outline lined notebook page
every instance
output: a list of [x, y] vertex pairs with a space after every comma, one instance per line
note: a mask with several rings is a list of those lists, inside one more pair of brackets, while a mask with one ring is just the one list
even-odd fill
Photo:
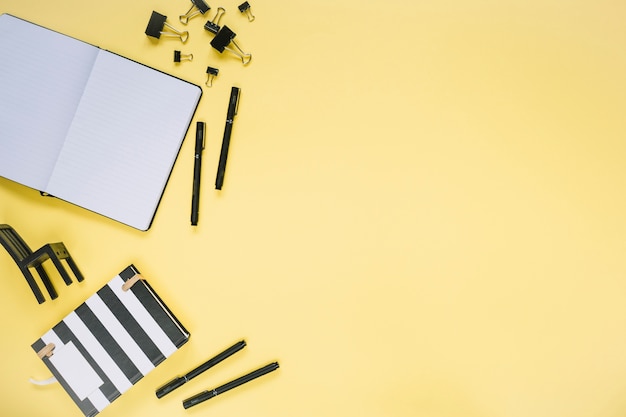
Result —
[[38, 190], [44, 190], [72, 120], [98, 52], [96, 47], [38, 26], [4, 13], [0, 19], [0, 176], [7, 178]]
[[50, 194], [144, 231], [149, 227], [201, 94], [199, 87], [142, 65], [104, 50], [100, 50], [77, 111], [47, 188]]

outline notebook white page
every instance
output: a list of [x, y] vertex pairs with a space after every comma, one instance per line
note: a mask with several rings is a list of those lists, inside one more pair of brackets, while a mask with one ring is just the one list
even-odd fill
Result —
[[71, 341], [64, 346], [60, 345], [55, 349], [54, 354], [50, 357], [50, 361], [54, 366], [63, 376], [66, 382], [71, 388], [79, 399], [82, 401], [99, 388], [104, 382], [93, 369], [85, 358]]
[[96, 47], [3, 13], [0, 18], [0, 174], [1, 176], [38, 190], [44, 190], [79, 102], [98, 51]]
[[104, 50], [99, 50], [91, 74], [47, 187], [50, 194], [141, 230], [145, 230], [149, 227], [201, 95], [199, 87]]

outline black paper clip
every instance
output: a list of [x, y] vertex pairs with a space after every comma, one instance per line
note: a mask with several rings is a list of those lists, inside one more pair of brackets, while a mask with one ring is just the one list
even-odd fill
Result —
[[213, 79], [218, 75], [219, 71], [219, 69], [208, 66], [206, 71], [207, 75], [207, 80], [205, 84], [209, 87], [213, 86], [212, 85]]
[[221, 18], [225, 13], [225, 9], [222, 7], [218, 7], [216, 14], [212, 20], [207, 21], [205, 25], [204, 24], [204, 28], [214, 34], [218, 33], [221, 27], [219, 26], [219, 22]]
[[251, 22], [255, 20], [255, 16], [252, 14], [250, 5], [248, 1], [244, 1], [241, 5], [238, 6], [239, 11], [242, 13], [247, 15], [249, 21]]
[[[189, 35], [187, 31], [182, 32], [177, 30], [166, 22], [167, 17], [155, 11], [153, 11], [144, 34], [158, 39], [162, 36], [169, 37], [178, 37], [184, 44], [187, 40]], [[165, 31], [169, 28], [169, 32]]]
[[[212, 47], [219, 51], [221, 54], [225, 49], [239, 57], [244, 65], [246, 65], [252, 60], [252, 55], [248, 53], [244, 53], [234, 40], [236, 35], [228, 26], [224, 25], [216, 35], [211, 42]], [[228, 45], [232, 43], [234, 45], [235, 49], [230, 48]]]
[[190, 9], [188, 10], [186, 14], [178, 16], [181, 23], [187, 25], [189, 20], [197, 15], [206, 13], [211, 7], [203, 0], [191, 0], [192, 5]]
[[193, 59], [193, 54], [182, 54], [181, 51], [175, 50], [174, 53], [174, 62], [179, 63], [183, 61], [192, 61]]

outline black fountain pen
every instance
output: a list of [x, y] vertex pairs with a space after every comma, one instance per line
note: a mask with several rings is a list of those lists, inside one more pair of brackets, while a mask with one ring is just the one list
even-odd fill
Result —
[[160, 398], [180, 387], [190, 380], [194, 378], [240, 350], [246, 346], [246, 342], [242, 340], [197, 367], [186, 374], [186, 375], [177, 377], [156, 390], [156, 396]]
[[237, 113], [239, 100], [240, 88], [233, 86], [231, 90], [224, 133], [220, 156], [215, 186], [217, 190], [221, 190], [223, 185], [225, 172], [230, 140], [234, 118]]
[[279, 368], [278, 362], [274, 362], [265, 366], [218, 387], [210, 390], [206, 390], [198, 394], [183, 401], [183, 407], [186, 409], [192, 407], [232, 389], [244, 384], [269, 373]]
[[205, 123], [198, 121], [197, 124], [195, 149], [194, 158], [194, 171], [193, 178], [192, 201], [191, 221], [191, 225], [196, 226], [198, 222], [199, 212], [200, 183], [201, 177], [201, 170], [202, 152], [204, 148], [204, 141], [205, 135], [204, 131]]

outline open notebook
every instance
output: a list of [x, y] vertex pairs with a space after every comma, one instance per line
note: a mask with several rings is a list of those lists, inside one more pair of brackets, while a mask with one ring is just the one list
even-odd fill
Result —
[[4, 13], [0, 18], [0, 89], [0, 176], [51, 195], [141, 230], [146, 230], [150, 227], [175, 161], [202, 94], [200, 87], [100, 48]]
[[146, 280], [141, 279], [137, 269], [131, 264], [33, 343], [32, 347], [85, 416], [92, 417], [104, 409], [188, 341], [190, 335], [163, 302]]

